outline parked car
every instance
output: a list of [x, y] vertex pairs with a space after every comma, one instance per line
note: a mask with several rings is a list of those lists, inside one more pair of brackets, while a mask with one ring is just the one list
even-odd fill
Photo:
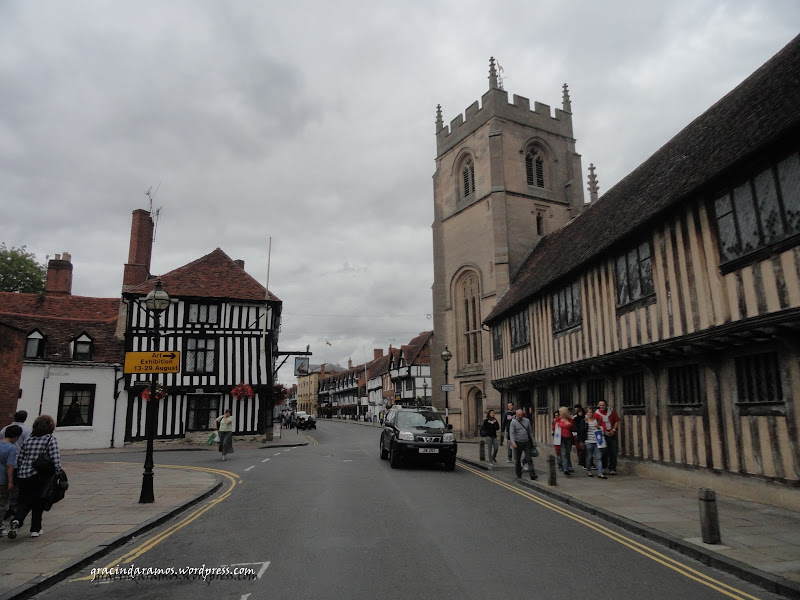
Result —
[[389, 459], [391, 468], [398, 468], [404, 460], [415, 459], [443, 463], [446, 469], [451, 471], [456, 468], [457, 444], [451, 425], [445, 423], [441, 416], [433, 407], [405, 407], [395, 406], [390, 409], [386, 415], [380, 441], [380, 458], [384, 460]]

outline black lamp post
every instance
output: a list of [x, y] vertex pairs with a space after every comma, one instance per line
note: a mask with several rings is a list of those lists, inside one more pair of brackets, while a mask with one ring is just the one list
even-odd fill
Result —
[[[157, 394], [157, 372], [153, 372], [149, 400], [146, 407], [146, 425], [147, 445], [142, 484], [139, 503], [154, 503], [153, 475], [153, 444], [156, 426], [157, 406], [158, 401]], [[153, 342], [153, 351], [158, 353], [161, 335], [160, 330], [160, 314], [170, 306], [170, 298], [168, 294], [163, 288], [160, 280], [156, 280], [155, 288], [145, 297], [145, 303], [147, 310], [153, 312], [154, 322], [154, 328], [152, 332]]]
[[[448, 386], [448, 366], [449, 362], [452, 358], [452, 352], [448, 348], [446, 344], [445, 347], [441, 354], [441, 357], [444, 362], [445, 366], [445, 385]], [[446, 420], [446, 424], [449, 424], [449, 392], [447, 388], [445, 390], [445, 400]]]

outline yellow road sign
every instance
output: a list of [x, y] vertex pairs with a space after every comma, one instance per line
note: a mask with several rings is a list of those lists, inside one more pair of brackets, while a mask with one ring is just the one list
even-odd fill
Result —
[[167, 352], [126, 352], [125, 357], [124, 372], [132, 374], [151, 373], [176, 373], [180, 372], [180, 352], [176, 351], [171, 351]]

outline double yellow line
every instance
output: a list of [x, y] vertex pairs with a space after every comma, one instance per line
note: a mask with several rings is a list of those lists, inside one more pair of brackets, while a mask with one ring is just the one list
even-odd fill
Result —
[[[116, 566], [130, 563], [165, 539], [195, 520], [212, 508], [230, 496], [240, 479], [239, 475], [225, 470], [203, 467], [172, 465], [157, 465], [158, 468], [194, 470], [216, 474], [220, 475], [228, 480], [230, 484], [227, 489], [218, 496], [213, 498], [196, 508], [182, 519], [131, 550], [119, 559], [112, 562], [102, 568], [109, 569]], [[69, 580], [71, 581], [89, 581], [93, 579], [92, 575], [85, 577]], [[120, 462], [108, 464], [129, 464]]]
[[591, 519], [572, 512], [560, 505], [543, 499], [531, 492], [488, 475], [484, 472], [462, 462], [458, 464], [464, 469], [495, 484], [524, 497], [544, 507], [594, 530], [642, 555], [699, 583], [737, 600], [759, 600], [757, 597], [750, 595], [698, 571], [635, 540], [621, 534]]

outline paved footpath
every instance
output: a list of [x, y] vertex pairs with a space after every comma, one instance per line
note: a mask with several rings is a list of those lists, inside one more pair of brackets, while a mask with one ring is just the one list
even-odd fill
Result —
[[[636, 466], [621, 459], [617, 475], [604, 480], [586, 475], [586, 471], [574, 461], [577, 470], [571, 478], [557, 473], [556, 487], [548, 486], [547, 455], [553, 454], [552, 446], [539, 445], [540, 456], [534, 459], [538, 480], [531, 481], [527, 472], [520, 481], [515, 478], [513, 464], [506, 463], [507, 446], [500, 446], [497, 465], [489, 466], [486, 461], [481, 461], [479, 439], [459, 442], [458, 457], [465, 463], [489, 471], [496, 477], [522, 485], [604, 519], [701, 561], [763, 586], [776, 593], [793, 598], [800, 598], [800, 511], [738, 498], [731, 495], [736, 486], [725, 487], [727, 495], [716, 494], [722, 544], [708, 545], [702, 542], [700, 523], [698, 488], [635, 475]], [[368, 426], [380, 430], [376, 424], [334, 419], [326, 422]], [[800, 499], [800, 489], [788, 493], [797, 495], [796, 500]]]
[[[35, 539], [29, 537], [30, 514], [15, 541], [0, 537], [0, 600], [27, 598], [83, 568], [132, 538], [158, 525], [190, 506], [215, 492], [223, 483], [221, 475], [189, 468], [170, 468], [168, 478], [158, 464], [170, 464], [168, 450], [216, 451], [195, 445], [157, 444], [155, 453], [154, 504], [139, 504], [144, 458], [142, 446], [91, 451], [97, 453], [117, 453], [120, 462], [71, 462], [70, 457], [88, 451], [62, 451], [62, 462], [69, 479], [70, 486], [64, 499], [43, 515], [43, 535]], [[292, 446], [308, 444], [304, 437], [297, 440], [287, 438], [271, 442], [249, 443], [237, 442], [237, 449]], [[216, 461], [208, 465], [213, 468], [224, 468], [225, 463]]]

